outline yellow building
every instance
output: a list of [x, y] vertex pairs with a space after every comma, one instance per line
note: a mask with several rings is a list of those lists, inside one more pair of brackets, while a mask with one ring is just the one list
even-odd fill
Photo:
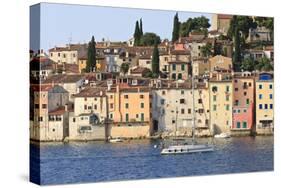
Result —
[[274, 90], [273, 92], [274, 84], [273, 79], [271, 74], [265, 73], [260, 75], [258, 79], [256, 81], [255, 94], [256, 92], [256, 130], [257, 134], [271, 134], [273, 133], [274, 123], [274, 112], [273, 107], [274, 101], [273, 103]]
[[221, 80], [211, 79], [209, 83], [209, 88], [210, 110], [210, 127], [212, 130], [213, 134], [217, 134], [223, 132], [229, 132], [232, 125], [232, 108], [233, 94], [232, 81], [230, 80]]
[[120, 88], [117, 84], [116, 88], [112, 88], [107, 91], [108, 101], [108, 119], [113, 121], [110, 132], [111, 137], [127, 137], [125, 138], [134, 137], [142, 137], [150, 135], [151, 113], [150, 102], [150, 92], [147, 88], [131, 87], [122, 87]]

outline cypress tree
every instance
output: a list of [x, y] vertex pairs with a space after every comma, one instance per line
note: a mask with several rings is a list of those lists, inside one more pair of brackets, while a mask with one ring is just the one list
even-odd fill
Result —
[[88, 57], [86, 65], [86, 72], [93, 72], [94, 68], [95, 70], [96, 64], [96, 48], [95, 46], [96, 44], [94, 36], [92, 36], [92, 38], [90, 42], [89, 41], [88, 50]]
[[140, 36], [143, 36], [143, 32], [142, 21], [142, 17], [140, 20]]
[[174, 17], [173, 27], [172, 38], [172, 42], [174, 42], [179, 39], [180, 25], [179, 19], [178, 17], [178, 13], [176, 13]]
[[140, 45], [140, 41], [141, 35], [139, 26], [139, 22], [137, 20], [136, 22], [134, 36], [134, 46], [136, 46]]
[[155, 41], [154, 46], [154, 48], [152, 58], [152, 70], [153, 76], [157, 77], [159, 74], [159, 54], [158, 45]]
[[234, 51], [235, 49], [233, 59], [234, 66], [234, 70], [236, 71], [239, 71], [240, 67], [241, 59], [241, 45], [239, 29], [237, 25], [237, 20], [235, 16], [234, 18]]

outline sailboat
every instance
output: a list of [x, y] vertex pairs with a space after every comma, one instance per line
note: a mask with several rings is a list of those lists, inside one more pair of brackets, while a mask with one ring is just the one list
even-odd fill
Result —
[[182, 144], [178, 144], [167, 146], [169, 147], [164, 147], [161, 152], [162, 155], [175, 154], [181, 154], [194, 153], [209, 152], [214, 151], [214, 146], [211, 144], [199, 144], [196, 142], [195, 133], [195, 114], [194, 89], [194, 78], [192, 75], [192, 101], [193, 105], [192, 122], [192, 143], [190, 144], [186, 143]]

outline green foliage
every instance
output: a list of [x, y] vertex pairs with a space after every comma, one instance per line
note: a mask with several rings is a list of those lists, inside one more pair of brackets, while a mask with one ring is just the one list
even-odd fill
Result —
[[143, 77], [144, 76], [146, 78], [151, 78], [153, 74], [150, 69], [148, 72], [144, 73]]
[[127, 63], [122, 63], [121, 65], [121, 69], [120, 67], [122, 73], [125, 75], [125, 73], [126, 75], [129, 69], [129, 64]]
[[157, 42], [156, 44], [155, 42], [154, 47], [152, 58], [152, 71], [153, 75], [157, 75], [158, 77], [159, 71], [159, 52]]
[[139, 26], [139, 22], [137, 20], [136, 22], [134, 36], [134, 46], [139, 46], [140, 45], [141, 33]]
[[269, 59], [265, 57], [263, 57], [259, 59], [256, 64], [255, 69], [261, 71], [272, 71], [273, 69], [273, 68], [272, 64], [271, 64]]
[[255, 17], [255, 21], [257, 22], [258, 26], [262, 27], [263, 26], [270, 30], [271, 41], [275, 40], [274, 39], [274, 19], [271, 17]]
[[140, 19], [140, 34], [142, 37], [143, 33], [142, 20], [143, 19]]
[[161, 40], [159, 36], [157, 34], [148, 32], [146, 33], [141, 37], [140, 41], [140, 45], [143, 46], [151, 46], [155, 44], [156, 41], [156, 44], [160, 44]]
[[96, 65], [96, 48], [95, 46], [96, 44], [94, 36], [92, 36], [92, 38], [90, 42], [89, 41], [88, 50], [88, 58], [86, 64], [86, 72], [93, 72], [94, 69], [95, 71]]
[[178, 13], [176, 13], [174, 17], [173, 27], [172, 38], [172, 42], [174, 42], [179, 39], [180, 25], [179, 19], [178, 17]]
[[250, 72], [254, 70], [255, 68], [255, 62], [253, 58], [247, 57], [249, 58], [246, 58], [243, 60], [240, 68], [242, 69], [240, 70], [246, 71], [250, 71]]
[[208, 56], [212, 55], [212, 45], [209, 43], [205, 44], [207, 45], [202, 46], [200, 50], [202, 54], [203, 57], [210, 57]]
[[230, 26], [228, 32], [228, 37], [233, 38], [235, 34], [235, 29], [238, 28], [238, 31], [241, 32], [244, 39], [247, 39], [249, 34], [249, 29], [253, 29], [257, 28], [257, 23], [253, 21], [253, 18], [249, 16], [233, 16], [232, 21], [231, 19]]
[[210, 26], [209, 21], [209, 19], [203, 16], [200, 17], [190, 18], [185, 22], [182, 23], [180, 29], [180, 35], [183, 36], [189, 36], [189, 33], [192, 31], [200, 31], [205, 34], [207, 30]]

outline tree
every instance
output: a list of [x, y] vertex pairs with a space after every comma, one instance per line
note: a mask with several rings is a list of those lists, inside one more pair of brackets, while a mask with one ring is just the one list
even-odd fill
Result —
[[173, 27], [172, 38], [172, 42], [174, 42], [178, 40], [179, 39], [180, 25], [179, 19], [178, 17], [178, 13], [176, 13], [174, 17]]
[[159, 52], [157, 43], [155, 42], [153, 51], [152, 60], [152, 71], [153, 77], [158, 77], [159, 73]]
[[143, 30], [142, 23], [142, 19], [140, 19], [140, 35], [143, 36]]
[[122, 71], [124, 75], [127, 74], [127, 73], [129, 69], [129, 64], [127, 63], [122, 63], [121, 66], [121, 73]]
[[189, 33], [192, 31], [202, 32], [202, 34], [206, 34], [207, 30], [210, 26], [209, 21], [209, 19], [204, 16], [199, 17], [191, 18], [190, 18], [185, 22], [182, 23], [180, 27], [180, 35], [183, 36], [189, 36]]
[[159, 36], [157, 34], [148, 32], [146, 33], [142, 36], [140, 41], [140, 45], [145, 46], [150, 46], [154, 45], [155, 41], [158, 44], [160, 44], [161, 40]]
[[272, 71], [273, 69], [273, 68], [272, 64], [271, 64], [269, 59], [267, 57], [263, 57], [261, 58], [257, 61], [256, 66], [255, 65], [256, 70], [263, 71]]
[[94, 36], [92, 36], [92, 38], [90, 42], [89, 41], [88, 50], [88, 58], [86, 64], [86, 72], [93, 72], [95, 70], [96, 66], [96, 48], [95, 46], [96, 44]]
[[247, 58], [245, 58], [242, 62], [240, 69], [244, 71], [248, 71], [252, 72], [255, 68], [255, 62], [253, 58], [249, 57]]
[[200, 50], [204, 58], [205, 57], [209, 57], [212, 53], [212, 45], [209, 43], [205, 44], [207, 45], [202, 46]]
[[258, 26], [263, 27], [267, 27], [265, 28], [269, 29], [270, 33], [270, 38], [272, 42], [274, 39], [274, 21], [272, 17], [255, 17], [255, 21], [256, 21]]
[[234, 69], [235, 71], [239, 71], [240, 67], [241, 59], [241, 49], [240, 38], [240, 34], [239, 29], [237, 25], [238, 24], [237, 20], [237, 16], [233, 16], [232, 22], [233, 20], [233, 26], [231, 27], [235, 28], [234, 37], [234, 52], [233, 59]]
[[253, 21], [253, 18], [248, 16], [233, 16], [233, 17], [230, 22], [230, 26], [228, 32], [228, 37], [233, 38], [233, 37], [235, 34], [235, 29], [238, 28], [238, 31], [241, 32], [242, 36], [244, 39], [245, 41], [248, 37], [249, 33], [249, 29], [253, 29], [257, 28], [257, 23]]
[[141, 34], [139, 26], [139, 22], [137, 20], [136, 22], [134, 36], [134, 46], [136, 46], [140, 45]]

